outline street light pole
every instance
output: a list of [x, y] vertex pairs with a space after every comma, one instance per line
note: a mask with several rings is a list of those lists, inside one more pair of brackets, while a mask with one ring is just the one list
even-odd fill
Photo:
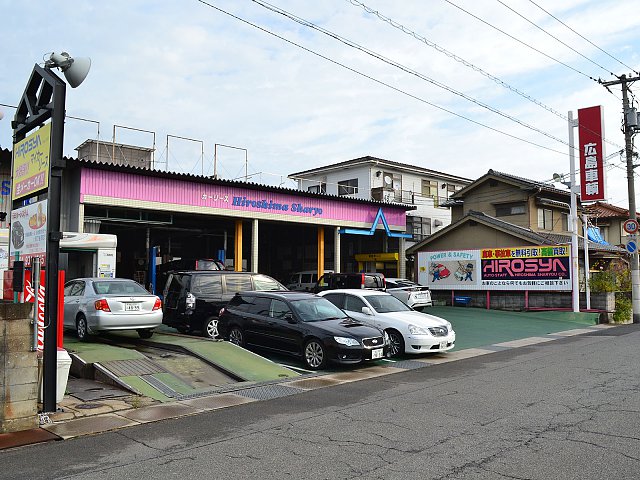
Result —
[[571, 197], [570, 209], [571, 241], [571, 266], [572, 288], [572, 308], [573, 312], [579, 312], [579, 302], [580, 298], [579, 283], [578, 246], [578, 224], [576, 183], [574, 135], [574, 130], [578, 125], [578, 121], [573, 119], [573, 112], [569, 110], [568, 115], [569, 146], [570, 166], [570, 187]]

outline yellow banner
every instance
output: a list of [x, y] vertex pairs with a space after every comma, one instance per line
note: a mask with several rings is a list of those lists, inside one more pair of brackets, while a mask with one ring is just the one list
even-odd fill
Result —
[[32, 195], [41, 190], [48, 188], [50, 160], [50, 149], [51, 123], [48, 123], [19, 142], [14, 144], [13, 153], [13, 170], [12, 199], [14, 200]]

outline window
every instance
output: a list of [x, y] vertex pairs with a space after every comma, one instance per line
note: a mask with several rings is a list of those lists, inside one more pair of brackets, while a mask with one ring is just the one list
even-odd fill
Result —
[[437, 181], [422, 180], [421, 185], [421, 193], [423, 197], [429, 197], [433, 198], [434, 202], [434, 206], [438, 206], [438, 185]]
[[[258, 274], [253, 276], [253, 280], [255, 284], [255, 290], [264, 291], [272, 291], [285, 290], [285, 287], [278, 282], [274, 279], [265, 275]], [[229, 276], [227, 276], [227, 285], [229, 289]], [[250, 290], [251, 286], [247, 289]]]
[[552, 210], [548, 209], [538, 208], [538, 228], [546, 230], [553, 230], [553, 217]]
[[526, 213], [526, 208], [524, 203], [509, 203], [505, 204], [495, 205], [496, 213], [496, 217], [513, 215], [524, 214]]
[[271, 302], [271, 306], [269, 312], [269, 316], [273, 318], [284, 319], [288, 316], [292, 318], [292, 313], [288, 305], [284, 301], [280, 300], [273, 299]]
[[348, 311], [356, 312], [361, 313], [362, 311], [362, 307], [365, 307], [366, 305], [360, 298], [350, 295], [346, 295], [345, 301], [345, 305], [344, 309]]
[[267, 298], [259, 297], [254, 297], [251, 302], [248, 306], [248, 312], [257, 315], [266, 316], [269, 314], [269, 310], [271, 303], [271, 299]]
[[349, 195], [358, 193], [358, 179], [350, 179], [352, 180], [338, 181], [338, 195], [341, 196]]
[[73, 282], [65, 287], [64, 291], [64, 295], [67, 296], [82, 296], [84, 292], [85, 286], [84, 282]]
[[253, 290], [253, 284], [252, 286], [251, 276], [247, 274], [245, 275], [235, 275], [226, 275], [226, 287], [227, 292], [231, 292], [248, 291]]
[[427, 236], [431, 235], [431, 219], [427, 217], [407, 216], [407, 232], [413, 234], [413, 240], [418, 242], [424, 240]]
[[307, 191], [313, 193], [320, 193], [325, 194], [326, 192], [326, 182], [323, 182], [318, 185], [316, 185], [308, 187]]
[[569, 215], [566, 213], [561, 213], [562, 229], [565, 231], [569, 231]]
[[222, 288], [221, 275], [195, 275], [192, 284], [192, 293], [196, 294], [205, 295], [222, 295]]

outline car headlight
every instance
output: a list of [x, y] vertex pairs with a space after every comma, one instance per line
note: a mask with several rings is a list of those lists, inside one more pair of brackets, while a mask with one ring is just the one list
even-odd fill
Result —
[[428, 331], [420, 327], [413, 325], [409, 325], [408, 328], [409, 332], [413, 335], [428, 335], [429, 333]]
[[353, 338], [348, 337], [344, 337], [334, 336], [334, 340], [339, 344], [340, 344], [348, 346], [359, 346], [361, 343], [357, 340]]

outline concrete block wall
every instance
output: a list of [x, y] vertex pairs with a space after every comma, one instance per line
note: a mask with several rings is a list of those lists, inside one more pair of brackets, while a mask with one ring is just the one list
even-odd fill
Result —
[[[530, 309], [546, 308], [553, 309], [572, 309], [572, 299], [571, 292], [540, 292], [530, 291], [528, 297], [528, 305]], [[517, 311], [525, 309], [525, 291], [493, 291], [490, 295], [490, 309], [507, 310]], [[606, 312], [615, 312], [615, 294], [611, 292], [591, 294], [591, 309]], [[486, 308], [487, 302], [487, 296], [486, 291], [456, 291], [456, 296], [464, 296], [472, 298], [469, 306], [474, 307]], [[431, 290], [432, 298], [436, 303], [451, 305], [451, 290]], [[586, 293], [580, 292], [580, 309], [586, 309]]]
[[31, 304], [0, 303], [0, 433], [7, 433], [35, 428], [39, 425], [37, 413], [38, 375], [37, 353], [31, 351], [33, 340], [33, 335], [31, 322], [32, 308]]

